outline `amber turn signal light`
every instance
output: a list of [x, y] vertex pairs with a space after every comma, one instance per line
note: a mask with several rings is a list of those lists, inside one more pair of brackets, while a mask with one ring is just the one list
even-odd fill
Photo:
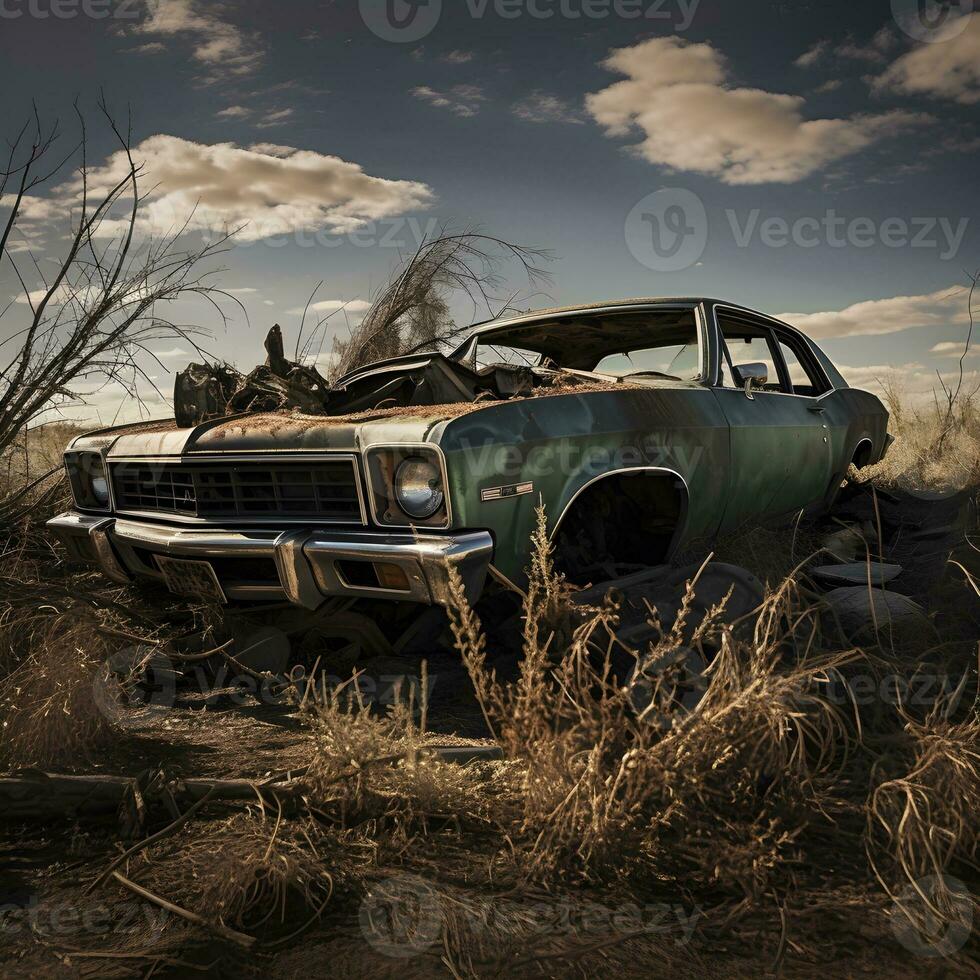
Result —
[[375, 563], [374, 567], [379, 583], [382, 588], [394, 591], [409, 591], [409, 582], [407, 576], [403, 568], [399, 565], [387, 563]]

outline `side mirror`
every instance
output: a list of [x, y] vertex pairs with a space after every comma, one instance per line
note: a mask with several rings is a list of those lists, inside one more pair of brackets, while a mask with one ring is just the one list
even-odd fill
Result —
[[733, 372], [736, 382], [743, 386], [747, 397], [753, 399], [752, 387], [764, 385], [768, 380], [768, 368], [763, 362], [751, 362], [733, 366]]

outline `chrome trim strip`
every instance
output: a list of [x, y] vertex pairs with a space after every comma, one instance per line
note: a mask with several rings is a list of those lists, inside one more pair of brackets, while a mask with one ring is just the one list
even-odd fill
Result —
[[482, 489], [480, 493], [482, 502], [487, 502], [504, 499], [510, 499], [517, 496], [532, 494], [534, 490], [534, 482], [526, 482], [518, 484], [513, 484]]

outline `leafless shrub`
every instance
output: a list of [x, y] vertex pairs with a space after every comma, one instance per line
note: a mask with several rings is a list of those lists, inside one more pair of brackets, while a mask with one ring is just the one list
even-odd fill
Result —
[[[0, 371], [0, 459], [29, 429], [78, 398], [73, 389], [81, 379], [93, 379], [101, 385], [118, 384], [138, 402], [142, 385], [155, 386], [140, 363], [139, 355], [152, 356], [147, 343], [176, 336], [193, 344], [194, 330], [167, 319], [160, 308], [184, 296], [195, 295], [214, 302], [215, 287], [197, 269], [202, 261], [223, 249], [226, 238], [184, 251], [177, 244], [185, 228], [180, 226], [159, 239], [139, 235], [141, 209], [145, 198], [142, 166], [131, 155], [131, 133], [120, 130], [103, 104], [102, 113], [127, 163], [123, 177], [107, 191], [92, 197], [86, 153], [87, 137], [84, 117], [79, 113], [80, 142], [71, 152], [57, 158], [58, 125], [45, 129], [37, 115], [21, 129], [12, 142], [6, 165], [0, 172], [0, 198], [9, 211], [0, 229], [0, 265], [8, 263], [21, 287], [26, 312], [3, 345], [13, 347]], [[62, 204], [72, 213], [70, 233], [63, 253], [47, 274], [28, 248], [26, 263], [18, 241], [34, 192], [71, 161], [77, 163], [77, 174]], [[28, 276], [41, 281], [40, 289], [30, 289]], [[19, 308], [10, 304], [0, 315], [10, 315]]]
[[508, 301], [495, 301], [492, 295], [502, 284], [501, 267], [506, 260], [516, 260], [533, 286], [548, 278], [536, 263], [547, 256], [546, 252], [472, 232], [451, 235], [444, 229], [437, 237], [424, 241], [412, 257], [396, 270], [389, 283], [379, 292], [361, 323], [353, 329], [349, 338], [335, 340], [333, 377], [339, 377], [358, 367], [379, 359], [426, 350], [434, 350], [457, 339], [462, 331], [451, 320], [447, 298], [459, 292], [470, 299], [476, 308], [485, 308], [489, 317], [500, 315], [509, 305]]

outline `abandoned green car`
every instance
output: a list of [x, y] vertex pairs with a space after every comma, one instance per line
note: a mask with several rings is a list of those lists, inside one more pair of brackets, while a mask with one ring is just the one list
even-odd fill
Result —
[[182, 427], [173, 420], [101, 430], [73, 440], [65, 455], [76, 508], [48, 522], [74, 559], [97, 563], [117, 583], [154, 578], [172, 591], [225, 602], [283, 601], [314, 610], [336, 596], [378, 615], [448, 602], [447, 567], [458, 567], [471, 599], [479, 598], [489, 579], [521, 583], [538, 506], [544, 506], [560, 565], [574, 582], [609, 580], [617, 570], [658, 565], [686, 546], [752, 522], [777, 520], [830, 507], [851, 464], [860, 467], [879, 460], [888, 446], [887, 412], [876, 396], [850, 387], [819, 348], [794, 328], [764, 315], [716, 300], [686, 298], [626, 301], [532, 313], [477, 326], [453, 353], [413, 355], [367, 365], [331, 385], [324, 414], [246, 412]]

